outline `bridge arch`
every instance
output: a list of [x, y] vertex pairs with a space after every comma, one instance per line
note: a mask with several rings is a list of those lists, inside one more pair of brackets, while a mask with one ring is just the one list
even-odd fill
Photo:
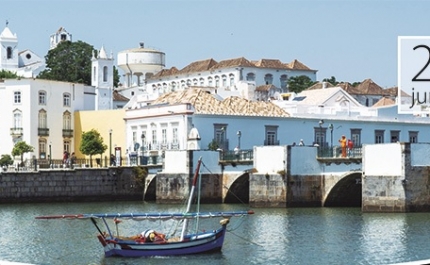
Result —
[[233, 179], [230, 183], [230, 185], [224, 185], [224, 188], [227, 189], [223, 199], [224, 203], [249, 203], [249, 173], [244, 173], [240, 175], [239, 175]]
[[323, 207], [361, 207], [362, 203], [362, 185], [361, 180], [362, 174], [361, 170], [356, 172], [350, 172], [339, 180], [328, 192], [323, 202]]

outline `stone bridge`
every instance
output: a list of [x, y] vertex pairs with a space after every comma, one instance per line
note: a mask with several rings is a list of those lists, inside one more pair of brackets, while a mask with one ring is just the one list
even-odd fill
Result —
[[186, 151], [166, 152], [163, 170], [147, 178], [147, 187], [145, 191], [145, 199], [152, 197], [158, 202], [182, 202], [187, 198], [194, 169], [199, 157], [203, 157], [202, 176], [202, 202], [215, 203], [234, 203], [239, 202], [248, 203], [253, 207], [361, 207], [363, 212], [395, 212], [430, 211], [430, 143], [391, 143], [385, 144], [365, 145], [362, 158], [322, 158], [317, 155], [317, 147], [269, 146], [254, 147], [252, 163], [220, 163], [219, 154], [213, 151]]
[[[193, 174], [191, 169], [195, 167], [198, 157], [203, 156], [202, 179], [202, 190], [206, 191], [201, 201], [224, 203], [249, 203], [254, 206], [267, 207], [312, 206], [354, 206], [359, 207], [361, 203], [361, 158], [328, 158], [316, 159], [317, 148], [313, 147], [302, 147], [298, 148], [283, 146], [256, 148], [258, 155], [252, 160], [220, 160], [217, 152], [210, 152], [206, 151], [182, 153], [177, 152], [173, 153], [166, 152], [166, 161], [187, 161], [182, 164], [189, 167], [170, 166], [170, 162], [166, 162], [164, 170], [153, 174], [149, 174], [146, 180], [144, 195], [145, 200], [154, 200], [158, 202], [177, 203], [186, 199], [190, 180]], [[300, 162], [297, 166], [294, 157]], [[304, 157], [306, 162], [300, 161]], [[270, 159], [265, 157], [277, 157]]]

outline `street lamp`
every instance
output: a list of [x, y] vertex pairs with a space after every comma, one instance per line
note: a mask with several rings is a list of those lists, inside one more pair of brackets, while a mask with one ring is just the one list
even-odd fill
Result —
[[51, 146], [52, 142], [50, 142], [49, 145], [49, 166], [52, 167], [52, 159]]
[[331, 152], [333, 152], [333, 127], [334, 127], [332, 123], [330, 123], [328, 127], [330, 129], [331, 139]]
[[321, 148], [323, 144], [323, 139], [322, 135], [323, 137], [322, 128], [323, 123], [324, 125], [324, 120], [321, 119], [319, 122], [319, 128], [320, 126], [319, 135], [320, 142], [319, 144]]
[[238, 141], [238, 149], [242, 148], [241, 147], [240, 141], [241, 137], [241, 131], [239, 131], [241, 130], [237, 131]]
[[113, 130], [111, 129], [109, 129], [109, 160], [112, 154], [112, 134]]
[[143, 162], [144, 158], [145, 152], [144, 154], [145, 149], [144, 144], [145, 140], [145, 136], [144, 132], [142, 132], [141, 137], [141, 144], [142, 142], [141, 149], [141, 164], [145, 164], [144, 160]]

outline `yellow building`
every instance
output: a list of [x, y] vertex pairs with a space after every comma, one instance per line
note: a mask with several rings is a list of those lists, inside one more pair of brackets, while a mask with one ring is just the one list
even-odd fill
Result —
[[108, 146], [106, 152], [101, 156], [105, 157], [109, 157], [109, 152], [114, 153], [115, 147], [121, 148], [121, 156], [125, 157], [126, 147], [126, 129], [124, 119], [125, 113], [125, 109], [116, 109], [112, 110], [86, 111], [79, 111], [75, 112], [74, 135], [75, 139], [74, 144], [74, 149], [70, 152], [75, 152], [77, 158], [84, 158], [85, 156], [79, 150], [82, 137], [82, 133], [94, 129], [98, 131], [103, 139], [104, 143]]

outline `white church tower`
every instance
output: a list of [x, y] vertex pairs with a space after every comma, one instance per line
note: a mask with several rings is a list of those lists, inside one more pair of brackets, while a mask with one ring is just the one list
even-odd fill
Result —
[[92, 78], [91, 85], [96, 88], [96, 99], [95, 106], [96, 110], [113, 109], [113, 71], [113, 64], [114, 60], [112, 54], [108, 57], [105, 50], [103, 46], [102, 46], [96, 57], [93, 51], [92, 62]]
[[12, 33], [8, 27], [8, 22], [6, 22], [6, 26], [0, 35], [0, 45], [1, 43], [0, 52], [0, 70], [6, 70], [14, 72], [18, 69], [19, 58], [18, 55], [18, 40], [17, 35]]
[[55, 33], [50, 36], [50, 50], [56, 48], [59, 43], [63, 41], [68, 41], [72, 42], [72, 35], [67, 32], [65, 28], [61, 27], [55, 32]]

